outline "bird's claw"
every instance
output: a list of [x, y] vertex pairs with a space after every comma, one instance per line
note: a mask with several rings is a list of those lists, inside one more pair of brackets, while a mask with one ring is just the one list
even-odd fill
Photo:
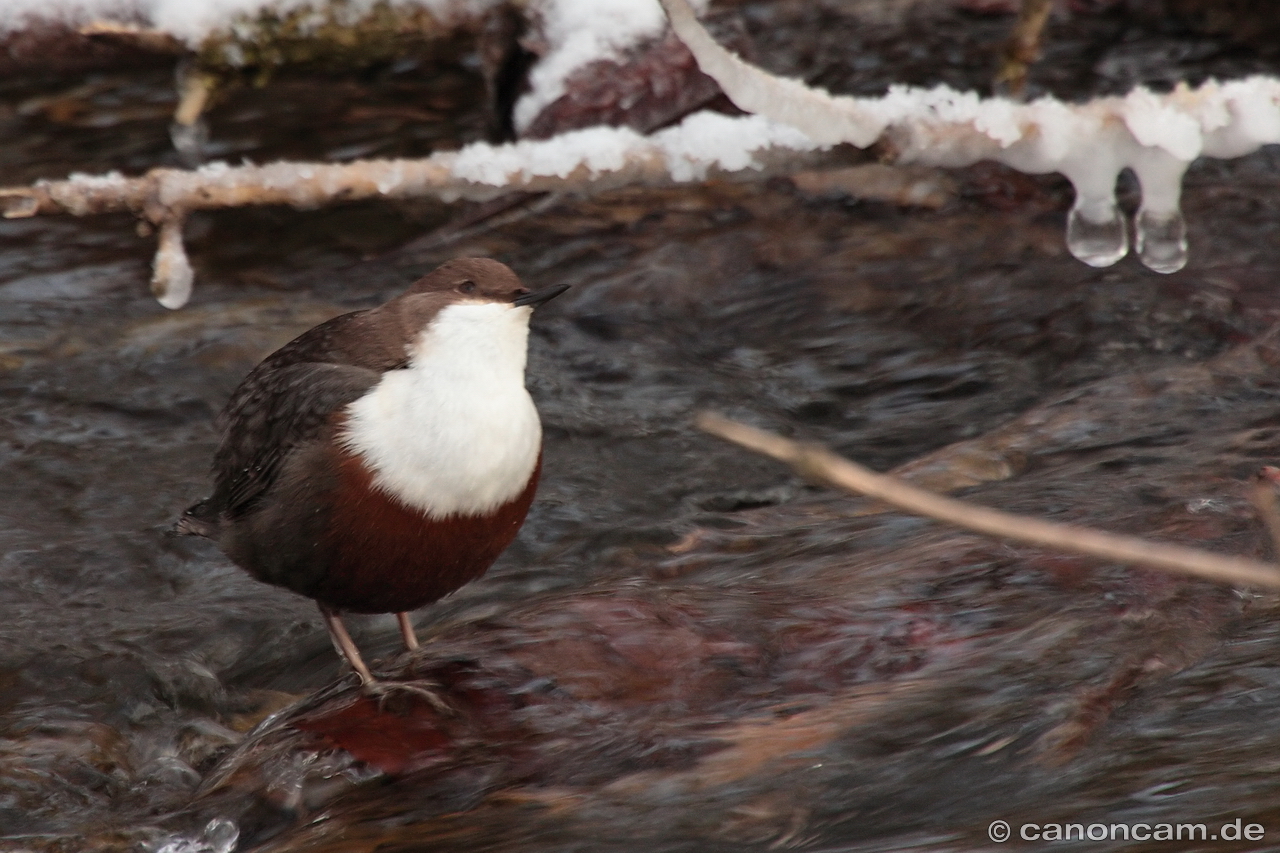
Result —
[[397, 694], [409, 695], [424, 700], [438, 713], [449, 716], [455, 716], [458, 711], [444, 698], [440, 685], [433, 682], [423, 681], [410, 682], [376, 680], [364, 683], [362, 689], [365, 694], [377, 700], [380, 710], [389, 698]]

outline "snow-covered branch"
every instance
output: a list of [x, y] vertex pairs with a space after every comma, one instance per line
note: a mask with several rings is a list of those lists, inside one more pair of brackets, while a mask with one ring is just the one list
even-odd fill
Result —
[[846, 142], [863, 148], [883, 138], [903, 161], [953, 167], [990, 159], [1029, 173], [1060, 172], [1072, 182], [1077, 195], [1067, 223], [1067, 246], [1078, 259], [1095, 266], [1112, 265], [1128, 252], [1128, 230], [1115, 200], [1116, 178], [1125, 167], [1133, 170], [1142, 188], [1142, 204], [1135, 219], [1136, 247], [1145, 265], [1159, 272], [1173, 272], [1185, 266], [1187, 251], [1185, 224], [1179, 208], [1182, 176], [1190, 162], [1200, 156], [1231, 158], [1250, 153], [1264, 144], [1280, 142], [1280, 78], [1256, 77], [1222, 83], [1210, 81], [1194, 89], [1183, 85], [1164, 95], [1139, 87], [1126, 96], [1101, 98], [1079, 105], [1045, 97], [1025, 104], [1002, 98], [984, 98], [942, 86], [930, 89], [895, 86], [882, 98], [834, 96], [796, 80], [777, 77], [748, 64], [719, 46], [700, 24], [686, 0], [661, 0], [677, 33], [694, 54], [702, 70], [718, 82], [731, 100], [743, 110], [795, 126], [823, 145]]
[[796, 169], [798, 155], [822, 147], [795, 129], [760, 116], [730, 117], [714, 113], [697, 113], [679, 125], [645, 137], [627, 128], [594, 128], [567, 133], [544, 141], [528, 141], [498, 146], [482, 143], [421, 159], [368, 160], [339, 164], [281, 162], [267, 165], [232, 167], [218, 162], [196, 170], [156, 169], [140, 177], [74, 175], [65, 180], [36, 182], [33, 186], [0, 189], [0, 213], [6, 218], [65, 213], [81, 215], [128, 211], [162, 227], [152, 287], [158, 299], [168, 308], [182, 307], [190, 293], [191, 271], [182, 249], [180, 224], [190, 211], [224, 207], [279, 204], [306, 209], [338, 201], [374, 198], [436, 197], [445, 200], [486, 200], [511, 191], [546, 192], [600, 191], [623, 185], [658, 185], [701, 180], [713, 175], [753, 179], [773, 163]]
[[[252, 204], [288, 204], [302, 209], [349, 199], [422, 197], [484, 200], [508, 191], [597, 191], [627, 184], [657, 185], [700, 180], [709, 175], [755, 177], [768, 165], [795, 170], [799, 156], [840, 143], [864, 147], [878, 142], [901, 161], [956, 168], [989, 158], [1028, 173], [1060, 172], [1072, 182], [1077, 196], [1067, 221], [1067, 246], [1076, 257], [1097, 267], [1114, 263], [1129, 251], [1129, 227], [1115, 200], [1118, 173], [1132, 168], [1142, 188], [1142, 203], [1134, 222], [1136, 246], [1144, 264], [1160, 272], [1175, 272], [1187, 262], [1186, 227], [1179, 208], [1182, 176], [1197, 156], [1237, 157], [1280, 139], [1280, 78], [1256, 77], [1157, 94], [1145, 89], [1075, 105], [1047, 97], [1025, 104], [948, 89], [895, 86], [879, 99], [839, 96], [764, 72], [719, 46], [702, 26], [688, 0], [661, 0], [674, 29], [704, 70], [748, 116], [735, 118], [701, 112], [649, 137], [625, 128], [595, 128], [502, 146], [480, 144], [418, 160], [359, 161], [345, 164], [293, 163], [235, 167], [215, 163], [193, 171], [158, 169], [140, 177], [80, 176], [0, 191], [0, 213], [9, 218], [51, 213], [133, 212], [161, 228], [153, 289], [163, 304], [178, 308], [190, 293], [191, 269], [182, 250], [181, 224], [191, 210]], [[662, 22], [655, 0], [600, 0], [592, 5], [559, 0], [530, 0], [526, 11], [542, 20], [546, 52], [516, 115], [521, 125], [561, 92], [568, 74], [601, 57], [616, 56], [640, 39], [653, 38]], [[246, 14], [308, 16], [313, 2], [338, 15], [324, 0], [244, 0], [233, 7], [166, 0], [128, 0], [125, 5], [191, 47], [212, 38]], [[415, 9], [445, 20], [478, 15], [501, 0], [387, 0], [396, 10]], [[69, 7], [91, 17], [115, 8], [114, 0], [76, 0]], [[374, 14], [382, 0], [358, 0], [342, 14]], [[20, 0], [0, 22], [12, 26], [15, 9], [34, 16], [37, 0]]]

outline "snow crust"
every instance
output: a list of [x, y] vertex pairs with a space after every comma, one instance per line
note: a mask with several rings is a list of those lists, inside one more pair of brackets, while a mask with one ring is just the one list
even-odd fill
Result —
[[[645, 40], [660, 35], [666, 27], [666, 16], [658, 0], [533, 0], [529, 9], [540, 26], [540, 34], [547, 50], [529, 74], [530, 90], [516, 103], [513, 121], [518, 131], [524, 131], [543, 109], [564, 94], [566, 80], [578, 68], [597, 60], [618, 58], [625, 50]], [[701, 12], [710, 0], [694, 0], [694, 6]]]
[[[240, 21], [265, 9], [286, 12], [309, 9], [317, 10], [317, 24], [322, 19], [318, 11], [327, 6], [325, 0], [0, 0], [0, 33], [24, 28], [36, 22], [56, 22], [77, 26], [97, 20], [128, 22], [142, 21], [147, 25], [164, 31], [195, 47], [214, 30], [232, 28]], [[447, 19], [478, 14], [497, 4], [498, 0], [387, 0], [394, 6], [419, 6]], [[343, 12], [354, 22], [374, 6], [376, 0], [349, 0]]]
[[569, 178], [581, 169], [589, 179], [624, 171], [629, 167], [657, 161], [664, 172], [677, 182], [703, 179], [711, 170], [736, 171], [762, 167], [758, 154], [778, 147], [795, 151], [811, 151], [824, 147], [794, 128], [761, 116], [732, 117], [713, 112], [701, 112], [688, 116], [682, 123], [645, 137], [630, 128], [594, 127], [565, 133], [548, 140], [526, 141], [497, 146], [475, 142], [455, 154], [451, 171], [456, 179], [500, 187], [538, 177]]

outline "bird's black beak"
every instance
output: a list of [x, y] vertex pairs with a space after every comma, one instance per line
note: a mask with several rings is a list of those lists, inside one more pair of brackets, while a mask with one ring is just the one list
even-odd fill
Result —
[[536, 306], [546, 302], [558, 296], [568, 290], [570, 285], [564, 284], [547, 288], [534, 292], [524, 294], [516, 297], [513, 301], [513, 305], [518, 306]]

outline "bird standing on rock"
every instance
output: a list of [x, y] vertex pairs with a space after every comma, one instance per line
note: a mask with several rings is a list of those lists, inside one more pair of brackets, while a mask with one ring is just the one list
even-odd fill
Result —
[[483, 574], [515, 537], [533, 500], [541, 465], [541, 425], [524, 381], [531, 308], [563, 293], [567, 285], [531, 293], [508, 267], [493, 260], [468, 258], [449, 261], [380, 307], [342, 315], [309, 330], [267, 357], [240, 383], [216, 421], [221, 440], [213, 462], [214, 493], [185, 511], [175, 530], [211, 538], [238, 565], [260, 580], [292, 590], [317, 601], [335, 645], [367, 686], [376, 682], [342, 623], [341, 612], [396, 613], [407, 649], [419, 646], [407, 612], [433, 602]]

